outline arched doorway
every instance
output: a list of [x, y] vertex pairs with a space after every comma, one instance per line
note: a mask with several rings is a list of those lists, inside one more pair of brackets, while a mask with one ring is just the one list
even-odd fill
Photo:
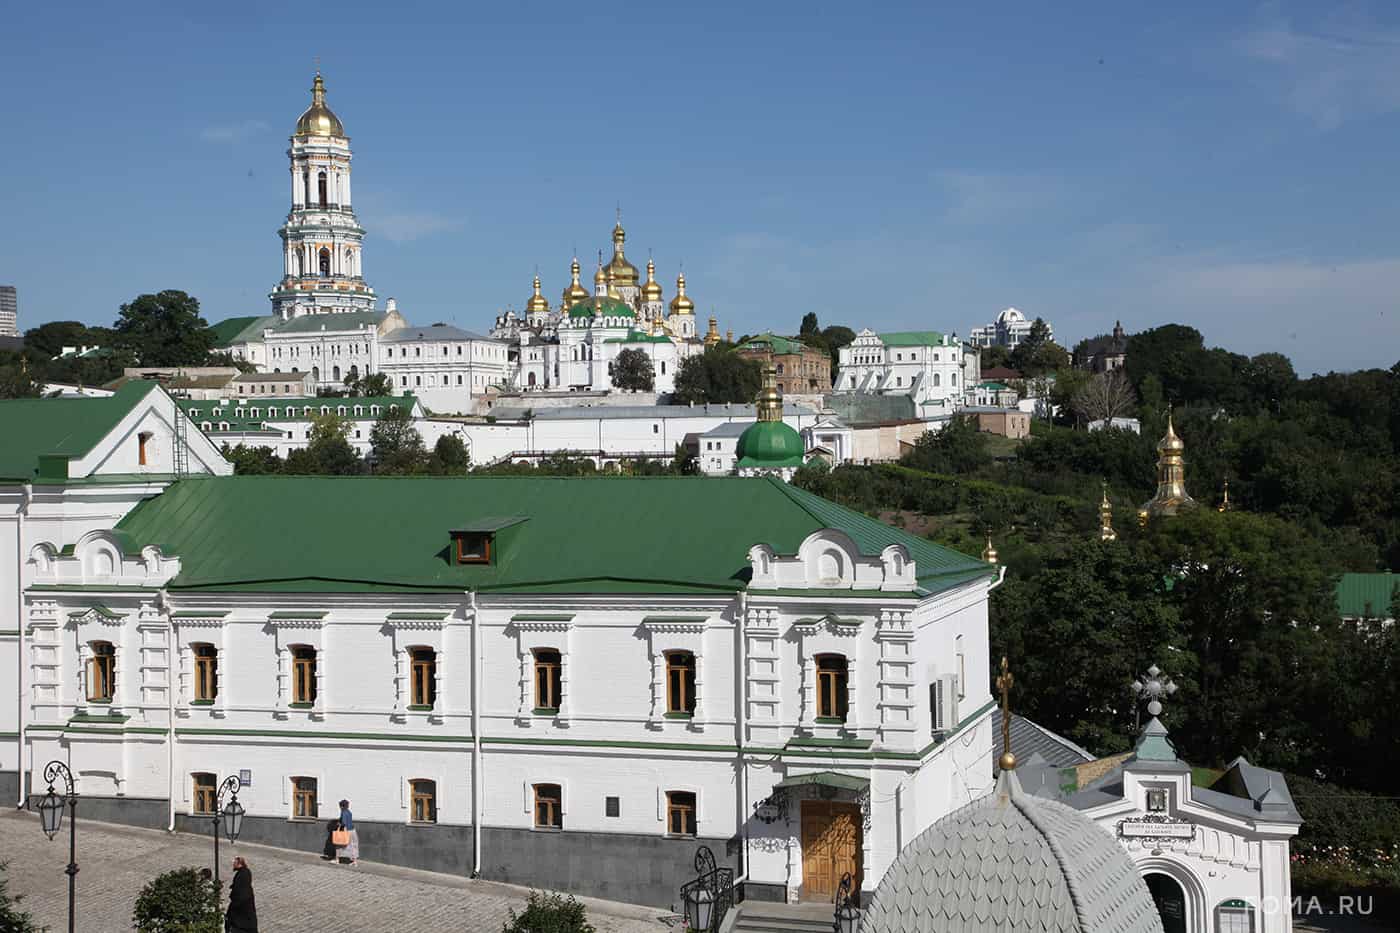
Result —
[[330, 277], [331, 273], [330, 262], [331, 264], [331, 257], [328, 249], [322, 248], [319, 253], [319, 265], [321, 277]]
[[1186, 933], [1187, 927], [1186, 916], [1187, 912], [1186, 895], [1184, 889], [1174, 878], [1159, 872], [1150, 872], [1143, 877], [1156, 906], [1162, 922], [1164, 933]]

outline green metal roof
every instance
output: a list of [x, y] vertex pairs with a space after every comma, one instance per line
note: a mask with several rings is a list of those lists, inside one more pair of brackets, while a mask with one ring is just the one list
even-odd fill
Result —
[[807, 786], [819, 786], [858, 791], [863, 790], [869, 786], [869, 780], [858, 776], [829, 771], [795, 775], [783, 779], [774, 785], [774, 789]]
[[0, 436], [5, 440], [0, 445], [0, 478], [23, 481], [35, 478], [40, 473], [40, 457], [52, 456], [77, 458], [89, 453], [157, 384], [153, 382], [133, 381], [122, 386], [110, 397], [98, 397], [0, 400]]
[[[254, 316], [231, 317], [210, 325], [209, 329], [214, 339], [213, 346], [217, 348], [225, 348], [234, 343], [236, 338], [256, 322], [267, 320], [269, 316], [252, 315]], [[270, 320], [279, 320], [272, 316]]]
[[635, 312], [624, 302], [612, 298], [595, 296], [578, 301], [570, 307], [568, 314], [570, 318], [601, 317], [635, 317]]
[[[901, 531], [771, 478], [643, 477], [335, 477], [237, 476], [184, 479], [138, 506], [117, 525], [137, 547], [153, 542], [182, 560], [171, 589], [203, 588], [284, 592], [462, 591], [466, 589], [547, 593], [726, 593], [745, 587], [749, 573], [748, 548], [764, 542], [780, 554], [793, 554], [809, 534], [829, 526], [846, 532], [864, 555], [874, 556], [891, 543], [903, 543], [917, 563], [920, 586], [935, 592], [992, 572], [986, 564]], [[450, 564], [450, 529], [504, 514], [531, 518], [505, 530], [490, 564]]]
[[805, 449], [801, 438], [795, 429], [781, 421], [757, 421], [739, 436], [736, 446], [737, 466], [744, 468], [766, 468], [799, 467], [803, 465]]
[[327, 331], [343, 331], [359, 329], [362, 325], [368, 327], [376, 327], [388, 317], [385, 311], [362, 311], [303, 315], [271, 326], [273, 330], [279, 334], [320, 332], [324, 326]]
[[1340, 614], [1345, 618], [1373, 618], [1380, 619], [1391, 618], [1391, 606], [1400, 585], [1400, 574], [1389, 572], [1373, 573], [1346, 573], [1342, 575], [1337, 587], [1337, 601]]
[[778, 355], [797, 355], [811, 348], [801, 341], [768, 333], [750, 339], [740, 346], [740, 350], [768, 351]]
[[[237, 396], [224, 403], [219, 400], [201, 400], [177, 399], [177, 403], [189, 416], [196, 425], [227, 423], [229, 432], [241, 432], [260, 431], [264, 422], [295, 422], [308, 421], [321, 416], [321, 408], [326, 406], [331, 414], [337, 414], [340, 407], [346, 407], [345, 419], [378, 418], [372, 411], [373, 406], [379, 406], [381, 416], [391, 406], [407, 406], [410, 411], [417, 398], [410, 396], [319, 397], [273, 396], [254, 396]], [[362, 414], [354, 415], [355, 406], [362, 408]], [[249, 413], [256, 408], [260, 414], [255, 418]], [[218, 428], [211, 428], [210, 433], [218, 433]], [[288, 414], [288, 408], [295, 409], [294, 413]], [[275, 415], [268, 413], [273, 409], [277, 410]], [[213, 414], [216, 408], [221, 414]]]
[[935, 331], [903, 331], [901, 332], [891, 332], [878, 334], [881, 340], [886, 346], [941, 346], [945, 338], [942, 333]]
[[981, 388], [999, 392], [1008, 390], [1008, 388], [1005, 384], [997, 382], [992, 382], [987, 382], [979, 383], [978, 387]]

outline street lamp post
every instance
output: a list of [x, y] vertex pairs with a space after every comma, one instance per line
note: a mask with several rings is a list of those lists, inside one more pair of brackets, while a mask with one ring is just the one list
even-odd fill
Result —
[[[76, 807], [78, 795], [74, 778], [68, 767], [60, 761], [55, 760], [45, 765], [44, 778], [48, 783], [47, 793], [38, 804], [41, 827], [51, 841], [60, 831], [63, 819], [63, 808], [66, 803], [70, 811], [70, 861], [65, 871], [69, 879], [69, 896], [68, 927], [69, 933], [75, 933], [75, 907], [76, 875], [79, 870], [76, 860]], [[61, 798], [55, 791], [54, 782], [61, 778], [64, 785], [64, 793]]]
[[[230, 843], [236, 842], [241, 830], [241, 824], [245, 810], [238, 801], [237, 796], [238, 789], [241, 785], [239, 777], [231, 774], [222, 782], [217, 791], [214, 812], [211, 819], [214, 841], [214, 880], [217, 896], [220, 887], [219, 831], [221, 823]], [[231, 795], [228, 804], [223, 803], [225, 792]]]
[[853, 879], [850, 872], [844, 874], [840, 882], [835, 900], [835, 908], [833, 922], [833, 933], [855, 933], [859, 920], [859, 912], [853, 903], [851, 892]]
[[698, 849], [693, 863], [698, 877], [682, 886], [681, 893], [685, 921], [688, 929], [697, 933], [712, 933], [718, 928], [733, 902], [733, 868], [717, 866], [711, 850], [702, 844]]

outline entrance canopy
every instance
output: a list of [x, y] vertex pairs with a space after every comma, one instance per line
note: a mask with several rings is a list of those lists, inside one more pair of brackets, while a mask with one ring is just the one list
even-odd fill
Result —
[[809, 785], [815, 785], [851, 791], [861, 791], [867, 789], [869, 785], [869, 779], [828, 771], [812, 773], [802, 774], [788, 777], [774, 785], [774, 789], [794, 788]]

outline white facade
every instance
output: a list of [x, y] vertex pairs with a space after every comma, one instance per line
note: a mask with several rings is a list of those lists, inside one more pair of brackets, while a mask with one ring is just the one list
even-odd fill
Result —
[[[999, 313], [995, 321], [990, 324], [972, 328], [969, 338], [972, 344], [983, 347], [1002, 346], [1010, 349], [1015, 347], [1030, 334], [1034, 321], [1026, 318], [1024, 313], [1015, 308], [1008, 308]], [[1053, 328], [1050, 328], [1049, 338], [1053, 339]]]
[[965, 374], [965, 352], [960, 339], [935, 332], [902, 332], [881, 335], [864, 328], [848, 346], [841, 348], [838, 380], [832, 391], [870, 394], [911, 396], [921, 417], [931, 417], [951, 413], [967, 403], [968, 384]]
[[429, 327], [403, 327], [390, 331], [380, 338], [378, 371], [389, 377], [394, 390], [401, 393], [410, 392], [419, 397], [426, 408], [441, 413], [469, 413], [473, 397], [484, 395], [489, 388], [506, 386], [512, 375], [507, 343], [438, 323]]
[[181, 402], [192, 423], [216, 445], [267, 447], [281, 458], [308, 445], [314, 417], [336, 415], [348, 424], [347, 440], [359, 455], [366, 456], [371, 452], [370, 437], [375, 423], [392, 408], [404, 407], [416, 422], [425, 419], [425, 413], [418, 399], [411, 395], [402, 397], [368, 397], [346, 398], [324, 397], [289, 398], [277, 397]]

